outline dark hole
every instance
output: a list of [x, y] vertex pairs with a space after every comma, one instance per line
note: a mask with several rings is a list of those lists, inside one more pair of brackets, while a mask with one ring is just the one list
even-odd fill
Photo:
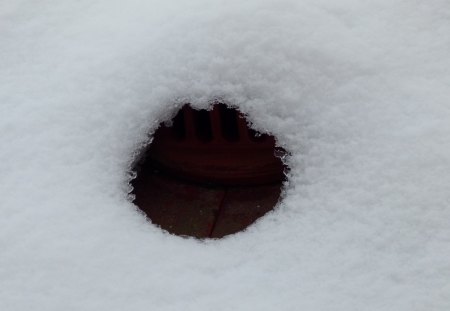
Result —
[[204, 110], [199, 110], [194, 112], [194, 121], [196, 133], [198, 137], [201, 141], [207, 142], [212, 140], [212, 132], [210, 116], [208, 111]]
[[225, 139], [229, 140], [230, 141], [237, 141], [239, 138], [238, 128], [238, 124], [237, 119], [238, 113], [235, 109], [231, 109], [226, 106], [227, 105], [222, 104], [220, 106], [219, 104], [220, 116], [220, 120], [222, 129], [222, 133]]
[[183, 140], [184, 139], [186, 134], [185, 129], [185, 125], [183, 112], [181, 109], [174, 118], [173, 121], [173, 131], [175, 139], [179, 140]]
[[[275, 137], [266, 134], [261, 136], [247, 127], [244, 116], [235, 109], [228, 108], [223, 104], [215, 104], [212, 111], [194, 110], [187, 105], [172, 119], [172, 127], [161, 126], [154, 134], [154, 139], [134, 168], [138, 176], [132, 183], [135, 204], [147, 215], [150, 221], [171, 233], [183, 236], [192, 236], [198, 238], [218, 238], [244, 230], [257, 219], [274, 208], [279, 199], [286, 169], [279, 156], [284, 155], [284, 150], [275, 147]], [[243, 131], [251, 134], [241, 135]]]

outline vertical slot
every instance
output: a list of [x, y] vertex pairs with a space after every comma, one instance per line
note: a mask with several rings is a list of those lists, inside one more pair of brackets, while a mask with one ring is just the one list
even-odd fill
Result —
[[173, 134], [176, 140], [180, 141], [184, 140], [186, 136], [186, 132], [184, 118], [183, 110], [180, 110], [174, 118], [173, 120], [173, 124], [172, 128], [173, 130]]
[[212, 140], [213, 136], [212, 135], [212, 129], [210, 116], [208, 111], [204, 110], [195, 110], [194, 113], [195, 127], [196, 135], [199, 140], [204, 142], [208, 142]]
[[220, 115], [222, 131], [222, 134], [225, 139], [229, 141], [238, 141], [239, 139], [238, 124], [237, 115], [237, 111], [233, 109], [228, 108], [226, 105], [220, 105]]

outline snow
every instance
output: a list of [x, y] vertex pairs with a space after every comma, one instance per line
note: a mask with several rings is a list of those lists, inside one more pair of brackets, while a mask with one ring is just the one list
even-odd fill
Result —
[[[450, 311], [450, 1], [376, 0], [185, 1], [102, 0], [56, 1], [1, 0], [0, 11], [0, 310], [393, 310]], [[246, 113], [256, 129], [270, 131], [292, 155], [288, 160], [291, 170], [284, 197], [278, 208], [245, 231], [220, 240], [201, 241], [169, 235], [147, 221], [128, 199], [131, 163], [160, 121], [167, 120], [182, 102], [188, 101], [204, 109], [212, 98], [222, 98]]]

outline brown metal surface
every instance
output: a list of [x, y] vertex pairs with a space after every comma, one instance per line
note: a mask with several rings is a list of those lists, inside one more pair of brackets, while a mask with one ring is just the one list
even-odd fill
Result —
[[281, 188], [280, 184], [245, 187], [232, 187], [225, 189], [226, 192], [216, 219], [215, 225], [209, 237], [214, 238], [220, 238], [229, 234], [239, 232], [245, 229], [258, 219], [274, 208], [280, 196]]
[[209, 237], [219, 210], [220, 205], [224, 195], [224, 189], [213, 189], [178, 180], [154, 170], [136, 182], [135, 191], [136, 198], [135, 204], [141, 208], [153, 223], [174, 234], [184, 236], [191, 236], [199, 238]]
[[275, 138], [266, 134], [258, 136], [256, 132], [249, 129], [244, 117], [235, 110], [218, 104], [211, 111], [201, 110], [194, 110], [188, 106], [184, 106], [174, 120], [172, 127], [162, 126], [155, 134], [154, 140], [148, 152], [148, 156], [158, 165], [166, 170], [173, 172], [187, 179], [200, 182], [227, 185], [253, 185], [280, 182], [283, 178], [283, 165], [280, 159], [274, 155], [275, 145]]
[[284, 174], [284, 167], [282, 161], [274, 155], [276, 151], [274, 137], [267, 135], [261, 135], [248, 128], [246, 120], [240, 113], [221, 104], [216, 104], [211, 111], [201, 110], [194, 110], [188, 106], [184, 106], [174, 119], [171, 126], [162, 125], [155, 133], [153, 142], [136, 169], [138, 176], [133, 182], [135, 199], [134, 203], [146, 214], [153, 223], [174, 234], [199, 238], [218, 238], [243, 230], [274, 207], [279, 199]]
[[194, 184], [163, 173], [154, 168], [148, 167], [145, 175], [136, 180], [134, 192], [136, 196], [135, 204], [143, 210], [152, 222], [171, 233], [182, 236], [192, 236], [198, 238], [218, 238], [244, 230], [256, 220], [272, 209], [278, 201], [281, 189], [281, 184], [244, 187], [229, 187], [225, 186], [213, 187]]

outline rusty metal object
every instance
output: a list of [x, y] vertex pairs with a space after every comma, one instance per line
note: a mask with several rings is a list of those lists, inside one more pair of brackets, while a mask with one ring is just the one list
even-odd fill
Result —
[[243, 230], [274, 207], [279, 199], [285, 168], [281, 160], [275, 156], [275, 139], [267, 134], [261, 135], [248, 128], [245, 118], [237, 110], [229, 108], [222, 104], [216, 104], [211, 111], [201, 110], [194, 110], [187, 105], [183, 107], [174, 119], [171, 126], [162, 125], [156, 132], [153, 141], [136, 170], [138, 174], [133, 182], [136, 205], [145, 212], [151, 221], [171, 233], [183, 236], [191, 236], [199, 238], [218, 238]]
[[147, 167], [152, 171], [141, 175], [135, 184], [135, 203], [148, 217], [152, 222], [171, 233], [182, 236], [192, 236], [198, 238], [220, 238], [226, 235], [242, 231], [274, 207], [278, 200], [281, 189], [280, 184], [244, 187], [214, 187], [201, 185], [178, 179], [159, 171], [155, 168]]
[[173, 172], [187, 179], [199, 182], [226, 185], [253, 185], [280, 182], [283, 178], [283, 164], [281, 160], [274, 156], [275, 138], [266, 134], [259, 135], [248, 127], [245, 117], [236, 110], [228, 108], [223, 104], [216, 104], [211, 111], [193, 109], [186, 104], [175, 118], [172, 127], [162, 126], [155, 135], [154, 140], [149, 150], [148, 155], [153, 161], [166, 170]]

